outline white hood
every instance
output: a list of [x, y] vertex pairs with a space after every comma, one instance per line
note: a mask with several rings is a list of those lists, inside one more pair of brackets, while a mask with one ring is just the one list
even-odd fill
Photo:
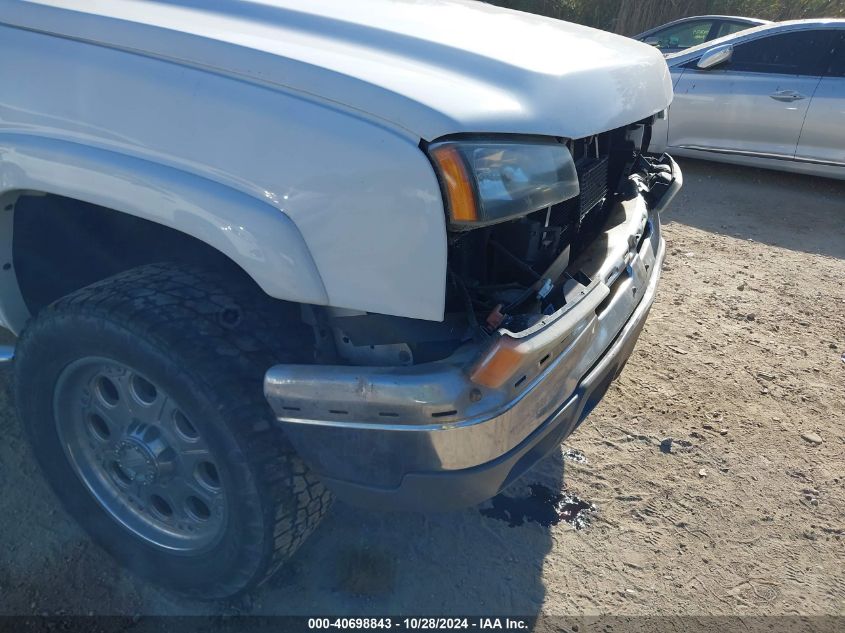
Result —
[[609, 33], [466, 0], [256, 0], [249, 2], [205, 0], [44, 0], [33, 2], [0, 0], [0, 22], [158, 56], [300, 92], [369, 114], [427, 140], [455, 133], [522, 133], [579, 138], [641, 120], [666, 108], [672, 100], [672, 86], [667, 66], [658, 49]]

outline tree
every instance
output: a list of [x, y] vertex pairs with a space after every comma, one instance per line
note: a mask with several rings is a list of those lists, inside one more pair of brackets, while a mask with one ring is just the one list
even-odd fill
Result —
[[627, 35], [632, 35], [678, 18], [706, 14], [727, 14], [775, 20], [801, 19], [816, 17], [845, 17], [845, 0], [527, 0], [489, 0], [489, 3], [579, 23]]
[[613, 30], [618, 33], [626, 35], [634, 35], [655, 26], [691, 15], [700, 15], [709, 13], [709, 5], [713, 3], [706, 0], [639, 0], [620, 3], [616, 21]]

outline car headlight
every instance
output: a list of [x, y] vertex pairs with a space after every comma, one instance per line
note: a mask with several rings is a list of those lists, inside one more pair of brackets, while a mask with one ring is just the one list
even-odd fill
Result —
[[580, 192], [577, 171], [569, 149], [563, 144], [555, 142], [534, 143], [511, 141], [447, 141], [433, 144], [428, 149], [436, 167], [442, 184], [451, 226], [467, 228], [504, 221], [539, 210], [577, 196]]

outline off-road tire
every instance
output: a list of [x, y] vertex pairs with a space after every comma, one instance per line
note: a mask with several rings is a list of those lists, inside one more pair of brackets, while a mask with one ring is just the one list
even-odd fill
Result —
[[[67, 510], [101, 546], [137, 574], [188, 596], [206, 599], [221, 599], [249, 591], [271, 576], [298, 548], [326, 514], [331, 495], [294, 452], [273, 422], [273, 414], [263, 395], [263, 374], [272, 364], [283, 362], [307, 362], [313, 354], [313, 336], [299, 319], [298, 307], [271, 299], [239, 271], [157, 264], [139, 267], [74, 292], [41, 311], [25, 329], [16, 347], [15, 392], [20, 420], [44, 475]], [[54, 416], [54, 389], [63, 369], [80, 357], [111, 358], [157, 380], [190, 415], [225, 469], [220, 475], [226, 490], [227, 521], [220, 541], [202, 552], [177, 555], [154, 546], [125, 529], [98, 502], [74, 470], [62, 447]]]

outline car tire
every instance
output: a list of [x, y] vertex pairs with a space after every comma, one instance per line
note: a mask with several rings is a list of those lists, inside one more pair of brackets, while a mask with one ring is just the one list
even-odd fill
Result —
[[16, 348], [15, 389], [19, 417], [40, 467], [66, 509], [104, 549], [144, 578], [191, 597], [219, 600], [254, 589], [285, 562], [317, 526], [330, 504], [330, 494], [286, 442], [263, 395], [263, 372], [280, 362], [307, 362], [313, 355], [313, 338], [295, 306], [270, 299], [241, 272], [155, 264], [136, 268], [77, 291], [41, 311], [24, 330]]

